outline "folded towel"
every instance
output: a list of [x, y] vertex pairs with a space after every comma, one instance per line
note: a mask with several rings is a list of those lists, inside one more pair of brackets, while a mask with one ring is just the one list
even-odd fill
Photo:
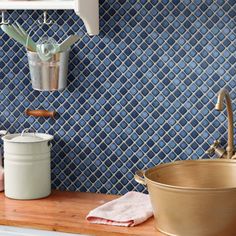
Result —
[[104, 224], [118, 226], [124, 226], [128, 227], [137, 225], [145, 221], [153, 215], [153, 211], [149, 197], [149, 195], [137, 192], [132, 191], [117, 199], [107, 203], [89, 212], [87, 219], [90, 223], [100, 224]]

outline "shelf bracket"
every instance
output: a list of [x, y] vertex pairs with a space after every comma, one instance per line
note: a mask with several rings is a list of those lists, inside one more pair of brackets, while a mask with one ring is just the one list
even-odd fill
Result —
[[98, 35], [99, 33], [99, 0], [75, 0], [75, 12], [83, 21], [85, 25], [87, 31], [89, 35]]

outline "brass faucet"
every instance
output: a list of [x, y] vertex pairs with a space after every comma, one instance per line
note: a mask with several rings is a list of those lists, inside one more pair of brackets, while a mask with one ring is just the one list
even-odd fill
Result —
[[218, 140], [214, 142], [214, 143], [207, 152], [208, 154], [212, 154], [215, 153], [220, 157], [222, 157], [228, 159], [236, 158], [234, 146], [233, 120], [233, 116], [232, 105], [230, 97], [228, 90], [223, 88], [219, 91], [217, 102], [215, 106], [215, 109], [219, 111], [222, 111], [224, 106], [224, 98], [226, 99], [226, 103], [228, 120], [228, 142], [226, 150], [223, 150], [225, 149], [219, 147], [220, 143]]

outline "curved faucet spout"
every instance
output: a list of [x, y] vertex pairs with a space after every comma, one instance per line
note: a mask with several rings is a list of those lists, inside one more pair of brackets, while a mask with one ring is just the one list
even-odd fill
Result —
[[217, 104], [216, 102], [215, 108], [220, 111], [222, 111], [224, 106], [224, 98], [226, 99], [226, 103], [228, 120], [228, 145], [226, 149], [227, 153], [227, 159], [231, 159], [234, 153], [234, 146], [233, 135], [234, 137], [233, 130], [233, 116], [232, 105], [230, 97], [228, 90], [223, 88], [224, 89], [221, 89], [218, 95]]

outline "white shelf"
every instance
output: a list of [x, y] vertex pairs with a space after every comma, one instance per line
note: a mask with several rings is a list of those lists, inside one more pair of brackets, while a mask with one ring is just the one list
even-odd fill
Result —
[[82, 19], [89, 35], [98, 35], [99, 33], [99, 0], [57, 0], [59, 1], [51, 0], [40, 0], [37, 1], [33, 0], [24, 1], [18, 0], [8, 0], [10, 1], [4, 0], [0, 0], [0, 11], [3, 10], [61, 10], [59, 9], [66, 10], [73, 9], [78, 16]]
[[56, 9], [57, 10], [62, 9], [66, 10], [75, 8], [75, 2], [74, 0], [60, 1], [18, 1], [20, 0], [12, 1], [6, 1], [2, 0], [0, 4], [0, 9], [13, 10], [20, 10], [24, 9], [35, 10], [39, 9], [44, 10]]

